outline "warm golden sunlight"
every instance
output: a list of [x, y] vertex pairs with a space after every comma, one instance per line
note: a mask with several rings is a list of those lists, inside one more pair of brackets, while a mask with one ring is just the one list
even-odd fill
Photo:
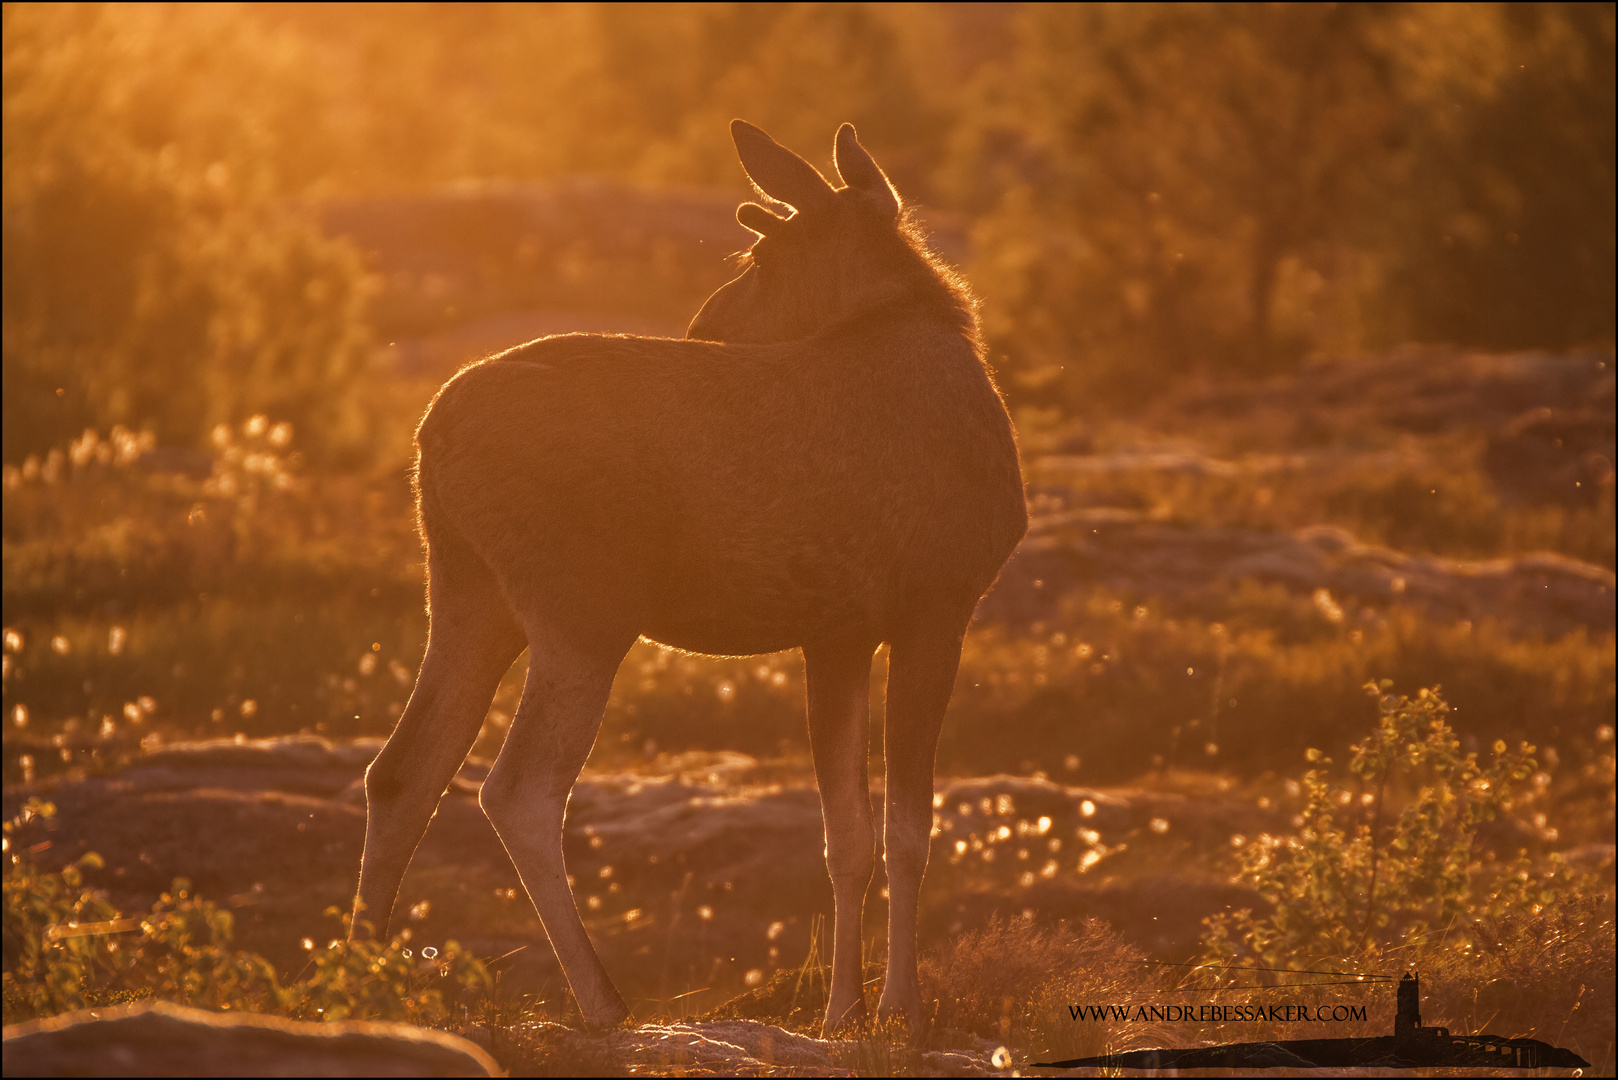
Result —
[[5, 4], [3, 20], [4, 1003], [6, 1075], [966, 1075], [1157, 1068], [1614, 1071], [1615, 378], [1614, 4]]

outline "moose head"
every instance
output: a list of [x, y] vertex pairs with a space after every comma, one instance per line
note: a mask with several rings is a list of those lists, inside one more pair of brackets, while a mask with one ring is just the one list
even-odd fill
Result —
[[833, 163], [844, 186], [835, 188], [807, 161], [758, 128], [738, 118], [730, 128], [741, 161], [754, 187], [768, 199], [787, 208], [785, 217], [753, 201], [739, 206], [736, 220], [759, 237], [746, 254], [743, 272], [711, 296], [689, 326], [687, 338], [732, 343], [774, 343], [802, 340], [873, 311], [907, 301], [939, 306], [966, 329], [976, 330], [971, 305], [963, 286], [929, 254], [916, 228], [907, 221], [896, 190], [847, 122], [836, 132]]

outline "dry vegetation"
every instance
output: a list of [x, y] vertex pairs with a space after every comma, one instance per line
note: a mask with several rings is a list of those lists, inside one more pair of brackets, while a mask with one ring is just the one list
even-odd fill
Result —
[[[306, 1018], [394, 1018], [471, 1033], [514, 1073], [744, 1070], [764, 1059], [704, 1059], [680, 1030], [587, 1039], [514, 875], [472, 798], [517, 703], [522, 665], [512, 668], [405, 886], [409, 932], [377, 945], [336, 946], [358, 865], [357, 776], [407, 701], [425, 637], [421, 559], [407, 479], [411, 428], [438, 382], [462, 360], [533, 333], [576, 328], [676, 333], [746, 240], [728, 218], [740, 190], [722, 125], [738, 113], [803, 146], [851, 118], [983, 295], [992, 359], [1020, 426], [1034, 527], [969, 636], [940, 751], [937, 830], [922, 906], [925, 996], [938, 1002], [931, 1044], [913, 1049], [874, 1029], [819, 1065], [882, 1074], [995, 1066], [1156, 1045], [1300, 1036], [1285, 1025], [1072, 1022], [1068, 1004], [1272, 1000], [1287, 977], [1166, 966], [1165, 962], [1422, 974], [1427, 1022], [1566, 1045], [1613, 1072], [1614, 645], [1612, 7], [1033, 8], [1012, 17], [981, 6], [707, 5], [678, 9], [409, 7], [377, 20], [336, 9], [8, 6], [5, 13], [4, 700], [6, 1021], [147, 996]], [[796, 1036], [819, 1034], [828, 911], [797, 656], [693, 658], [640, 642], [622, 666], [569, 824], [567, 855], [592, 932], [641, 1021], [727, 1023], [753, 1054], [762, 1020]], [[1330, 1001], [1369, 1005], [1366, 1035], [1391, 1026], [1390, 988], [1332, 986]], [[871, 688], [880, 748], [882, 661]]]
[[[1024, 1062], [1150, 1045], [1298, 1034], [1251, 1024], [1158, 1028], [1066, 1020], [1066, 1004], [1172, 1000], [1245, 1001], [1252, 995], [1185, 980], [1143, 960], [1276, 961], [1375, 974], [1417, 965], [1428, 988], [1426, 1011], [1460, 1030], [1537, 1035], [1610, 1063], [1613, 781], [1612, 625], [1518, 601], [1473, 624], [1409, 596], [1356, 598], [1273, 579], [1174, 585], [1174, 574], [1108, 578], [1101, 558], [1055, 573], [1047, 562], [1012, 568], [969, 641], [940, 763], [944, 774], [1010, 776], [942, 783], [939, 828], [922, 918], [931, 946], [926, 992], [938, 1002], [936, 1046], [983, 1057], [1002, 1044]], [[170, 744], [204, 737], [250, 741], [295, 732], [341, 739], [384, 734], [407, 696], [422, 637], [418, 555], [402, 482], [322, 474], [299, 463], [296, 432], [255, 420], [219, 434], [194, 474], [155, 470], [135, 436], [81, 439], [57, 456], [7, 470], [7, 807], [85, 776], [117, 777]], [[78, 854], [95, 848], [96, 827], [21, 821], [8, 879], [8, 1016], [157, 993], [207, 1004], [319, 1017], [322, 1008], [484, 1032], [499, 1059], [521, 1072], [618, 1067], [630, 1049], [586, 1042], [552, 1025], [571, 1016], [553, 966], [486, 963], [541, 933], [523, 905], [466, 892], [467, 871], [425, 854], [408, 892], [430, 915], [409, 925], [446, 954], [429, 964], [398, 939], [377, 956], [322, 950], [342, 931], [317, 914], [352, 888], [347, 862], [296, 911], [235, 908], [251, 881], [218, 879], [217, 908], [170, 888], [162, 898], [121, 883]], [[611, 957], [646, 967], [625, 979], [641, 1018], [758, 1019], [811, 1035], [821, 1009], [815, 896], [783, 883], [817, 871], [813, 800], [794, 811], [802, 858], [732, 900], [721, 887], [735, 869], [703, 877], [650, 865], [578, 810], [568, 856], [581, 880], [614, 874], [579, 892]], [[698, 799], [789, 799], [809, 781], [797, 658], [698, 659], [639, 645], [624, 665], [590, 769], [605, 782], [688, 783]], [[1287, 536], [1312, 507], [1275, 509], [1283, 481], [1257, 521], [1161, 468], [1074, 475], [1068, 454], [1031, 461], [1056, 559], [1087, 551], [1072, 509], [1136, 515], [1097, 527]], [[1380, 779], [1349, 747], [1373, 731], [1376, 709], [1359, 687], [1381, 676], [1400, 690], [1442, 684], [1455, 734], [1385, 785], [1390, 815], [1373, 843], [1365, 798]], [[1367, 936], [1366, 879], [1373, 850], [1392, 851], [1395, 813], [1416, 814], [1427, 799], [1437, 823], [1401, 872], [1379, 870], [1387, 912]], [[907, 1071], [925, 1067], [877, 1035], [845, 1051], [859, 1071]], [[516, 668], [491, 709], [476, 755], [496, 754], [521, 680]], [[1339, 861], [1279, 868], [1265, 859], [1310, 836]], [[1389, 990], [1380, 984], [1331, 997], [1372, 1007], [1366, 1034], [1387, 1026]], [[49, 939], [48, 928], [139, 919], [139, 932]], [[1510, 557], [1508, 543], [1482, 552], [1431, 539], [1438, 555]], [[1482, 781], [1491, 797], [1459, 817], [1454, 794]], [[452, 960], [462, 978], [448, 997], [427, 976]], [[1415, 748], [1431, 733], [1413, 722], [1383, 741]], [[1122, 563], [1144, 557], [1140, 534], [1128, 533]], [[317, 943], [318, 967], [299, 964], [302, 938]], [[485, 941], [467, 953], [445, 938]], [[1048, 573], [1052, 598], [1028, 577]], [[1345, 513], [1336, 525], [1373, 532]]]

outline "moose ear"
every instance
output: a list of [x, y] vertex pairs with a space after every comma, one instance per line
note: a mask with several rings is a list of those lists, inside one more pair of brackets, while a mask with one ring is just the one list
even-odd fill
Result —
[[762, 130], [737, 118], [731, 125], [731, 132], [742, 164], [752, 182], [765, 196], [803, 211], [830, 204], [834, 192], [815, 168], [802, 158], [779, 144]]
[[858, 141], [853, 124], [845, 123], [838, 130], [834, 146], [834, 163], [841, 178], [851, 188], [864, 196], [886, 215], [897, 219], [900, 209], [900, 203], [897, 193], [890, 182], [871, 156]]
[[744, 227], [761, 236], [770, 235], [785, 220], [759, 204], [748, 202], [740, 205], [736, 212], [736, 220]]

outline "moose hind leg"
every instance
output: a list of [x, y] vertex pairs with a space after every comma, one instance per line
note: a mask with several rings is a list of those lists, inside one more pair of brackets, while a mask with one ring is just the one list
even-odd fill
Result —
[[889, 891], [889, 939], [886, 978], [878, 1012], [882, 1018], [902, 1018], [919, 1039], [925, 1028], [917, 968], [916, 935], [920, 886], [928, 859], [933, 818], [933, 778], [937, 742], [958, 667], [965, 623], [927, 626], [891, 642], [885, 726], [885, 807], [884, 852]]
[[480, 802], [504, 844], [536, 909], [587, 1025], [597, 1028], [612, 1027], [630, 1014], [587, 936], [568, 882], [562, 846], [563, 823], [569, 795], [595, 740], [616, 669], [635, 636], [607, 645], [582, 645], [580, 636], [552, 629], [530, 631], [530, 661], [523, 697], [497, 760], [482, 788]]
[[865, 1019], [861, 933], [864, 901], [874, 872], [875, 854], [867, 760], [869, 715], [870, 669], [873, 644], [845, 642], [805, 648], [809, 730], [825, 830], [825, 855], [834, 895], [833, 964], [823, 1029], [826, 1038]]
[[425, 657], [406, 709], [385, 746], [366, 771], [367, 824], [352, 934], [362, 937], [365, 922], [385, 936], [404, 874], [443, 794], [474, 743], [498, 683], [525, 645], [524, 635], [510, 613], [492, 573], [456, 536], [434, 535], [429, 545], [429, 638]]

